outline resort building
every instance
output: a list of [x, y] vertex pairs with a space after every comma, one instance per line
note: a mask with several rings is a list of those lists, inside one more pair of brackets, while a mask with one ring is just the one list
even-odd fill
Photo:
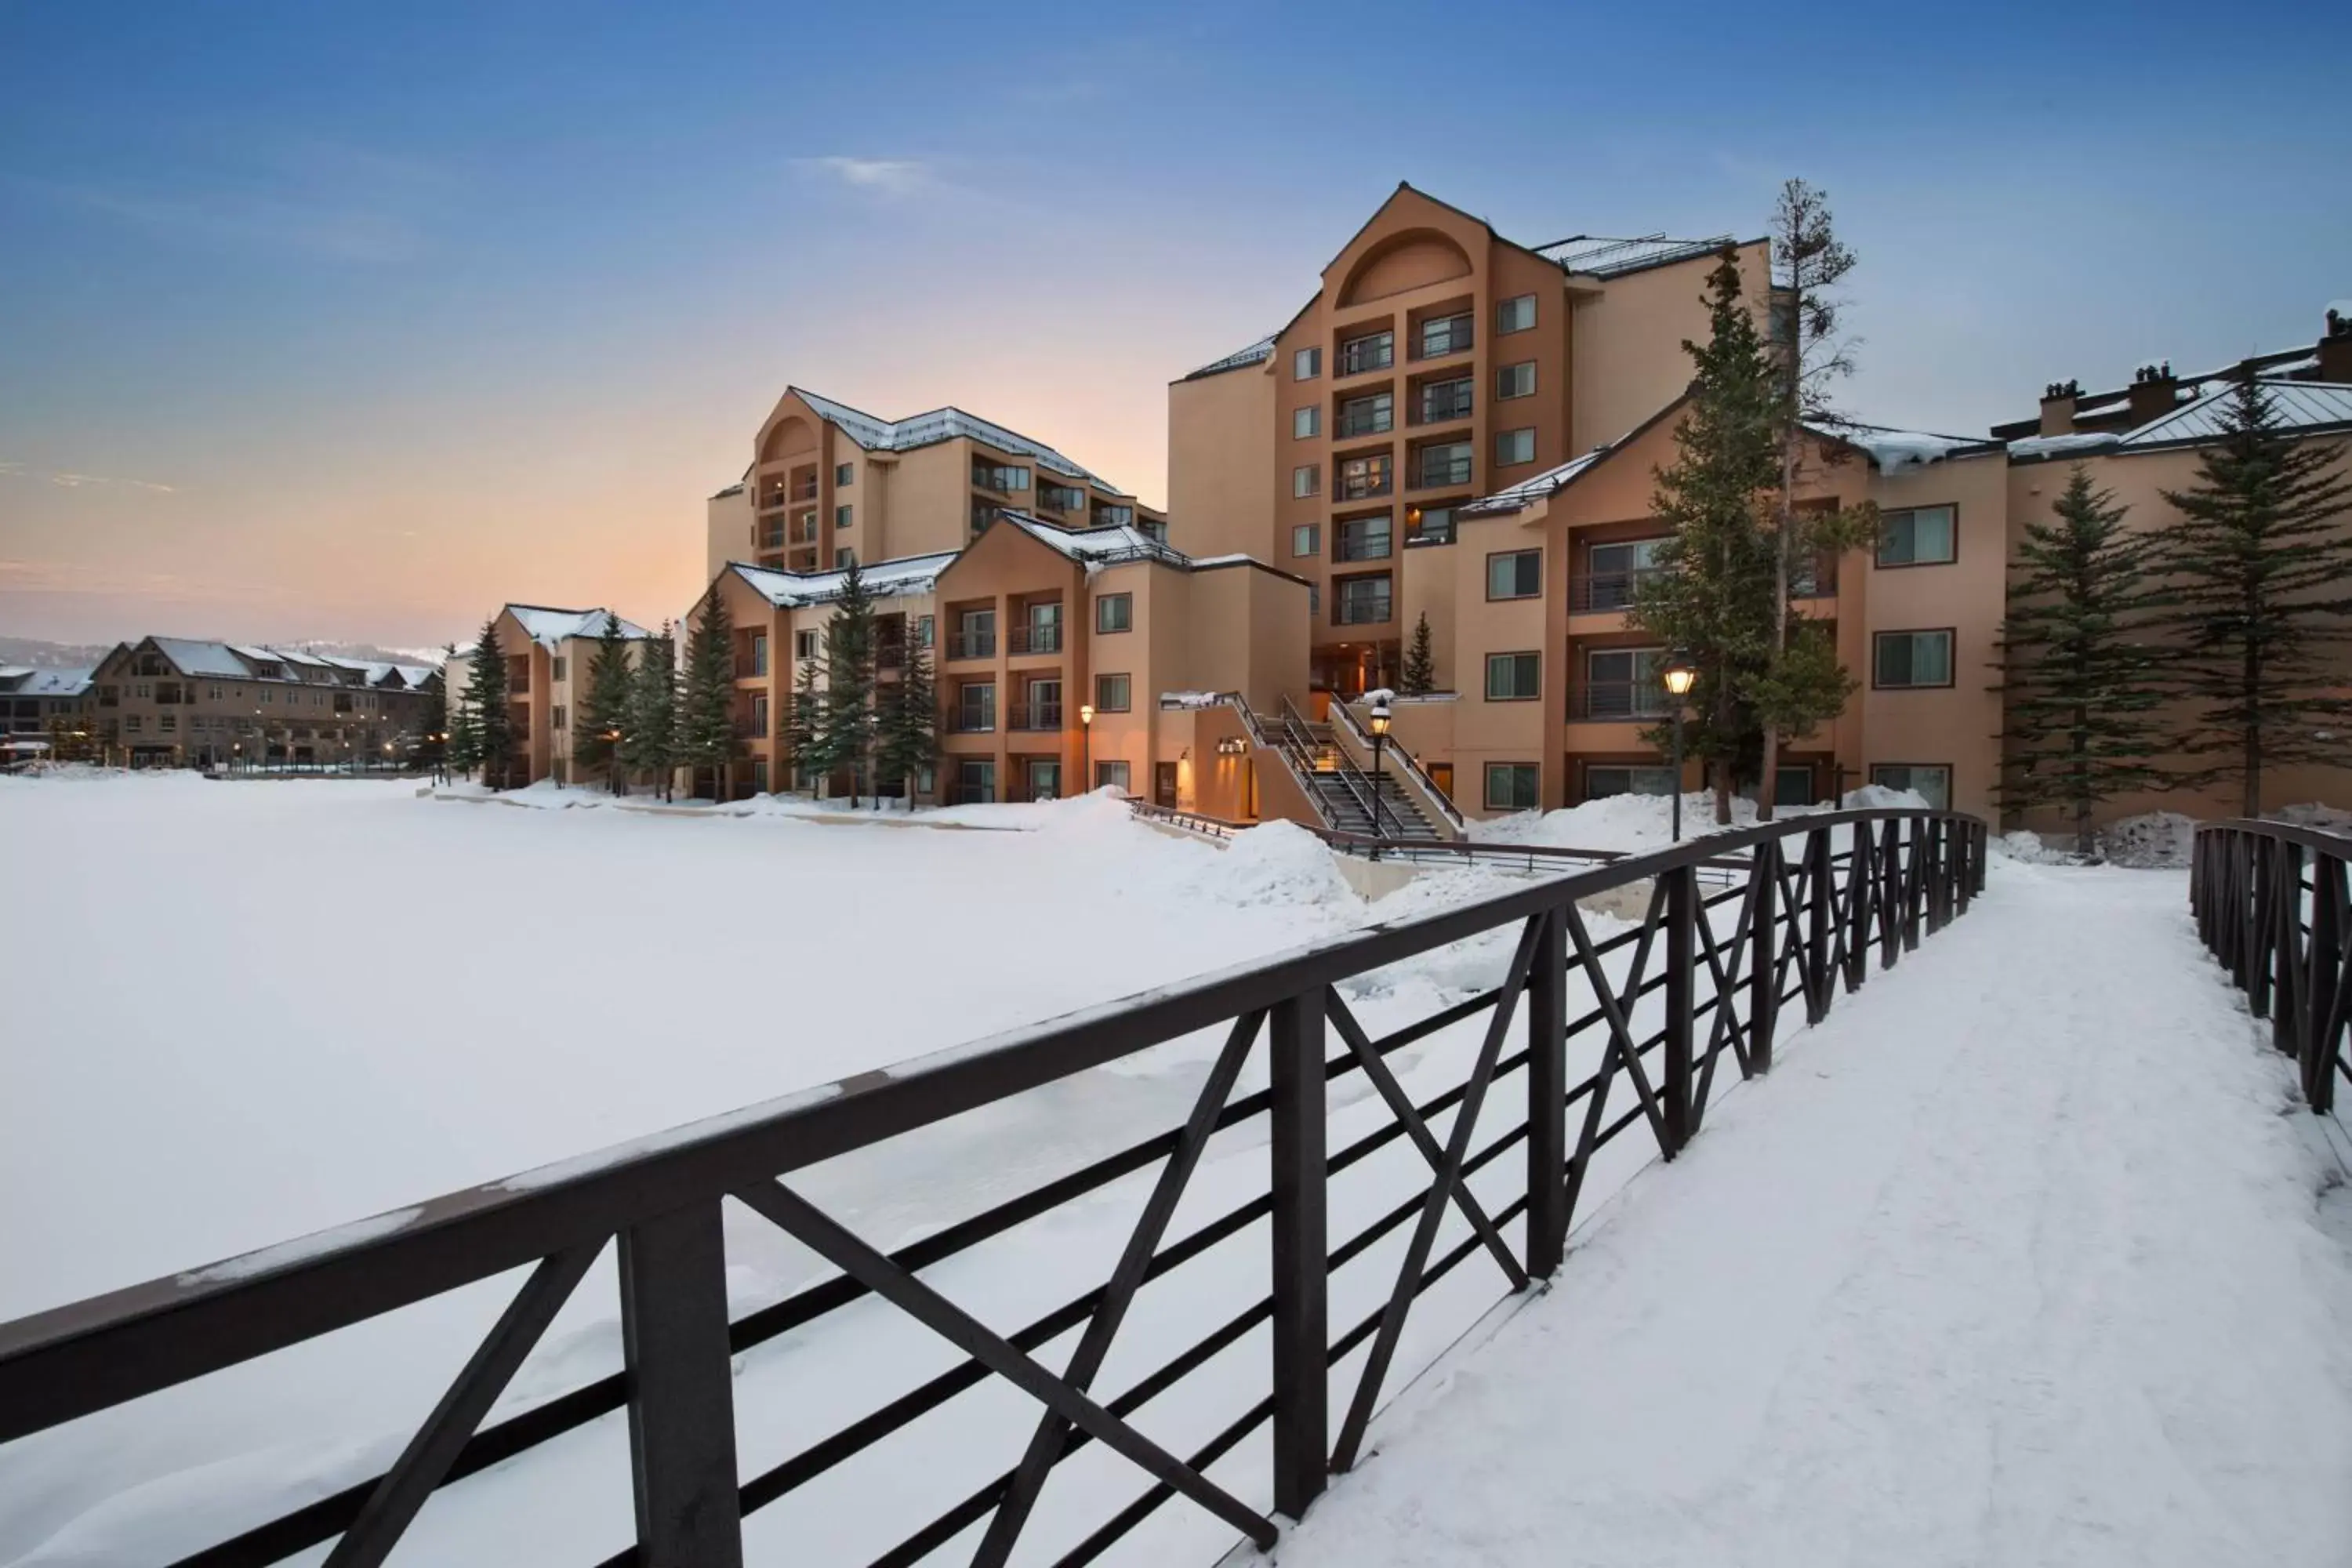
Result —
[[23, 666], [0, 666], [0, 737], [36, 737], [47, 734], [57, 717], [85, 712], [95, 675], [94, 668], [40, 668]]
[[[509, 781], [516, 786], [551, 778], [559, 783], [572, 782], [573, 721], [584, 699], [593, 659], [609, 618], [634, 646], [652, 634], [604, 608], [570, 609], [509, 603], [494, 619], [500, 648], [507, 661], [508, 706], [515, 752]], [[446, 666], [447, 692], [453, 707], [472, 689], [472, 649], [457, 654]]]
[[430, 667], [361, 661], [289, 648], [150, 636], [111, 651], [91, 675], [88, 707], [103, 754], [132, 766], [220, 767], [301, 765], [375, 766], [406, 762], [417, 744], [425, 710], [442, 683], [442, 672]]
[[870, 563], [959, 551], [1005, 508], [1072, 528], [1131, 526], [1164, 534], [1166, 518], [1044, 444], [956, 408], [945, 407], [896, 421], [880, 419], [802, 388], [789, 386], [755, 434], [751, 464], [741, 481], [711, 497], [708, 505], [708, 575], [736, 561], [806, 575], [836, 570], [851, 557]]

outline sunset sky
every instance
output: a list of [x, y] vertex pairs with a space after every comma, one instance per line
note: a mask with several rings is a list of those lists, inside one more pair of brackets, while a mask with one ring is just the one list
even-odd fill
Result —
[[1967, 433], [2029, 412], [2045, 381], [2117, 384], [2147, 359], [2194, 370], [2315, 339], [2326, 302], [2352, 295], [2352, 143], [2327, 7], [2301, 4], [1761, 7], [1579, 5], [1059, 6], [502, 4], [77, 4], [0, 7], [0, 633], [97, 642], [145, 633], [426, 644], [465, 635], [499, 601], [612, 605], [640, 621], [677, 614], [700, 587], [704, 498], [740, 474], [755, 426], [788, 380], [890, 417], [952, 402], [1036, 437], [1152, 502], [1165, 498], [1166, 382], [1287, 320], [1349, 234], [1403, 178], [1534, 244], [1574, 234], [1760, 234], [1779, 181], [1800, 174], [1826, 188], [1861, 263], [1852, 288], [1862, 367], [1847, 402], [1864, 418]]

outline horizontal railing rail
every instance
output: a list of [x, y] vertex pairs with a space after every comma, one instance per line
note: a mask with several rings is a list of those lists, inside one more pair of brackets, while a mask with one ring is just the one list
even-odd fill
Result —
[[[1403, 747], [1391, 745], [1382, 752], [1419, 785], [1426, 804], [1435, 808], [1458, 834], [1467, 834], [1466, 819], [1446, 792], [1441, 787]], [[1345, 700], [1335, 696], [1329, 707], [1337, 721], [1353, 741], [1366, 752], [1372, 751], [1371, 739]]]
[[957, 632], [950, 635], [946, 641], [947, 658], [950, 660], [959, 660], [993, 658], [996, 650], [995, 635], [992, 632]]
[[1413, 335], [1414, 360], [1436, 358], [1470, 351], [1475, 342], [1474, 331], [1467, 318], [1459, 318], [1450, 328], [1424, 329]]
[[1015, 624], [1008, 633], [1008, 653], [1014, 655], [1049, 654], [1062, 651], [1064, 641], [1063, 627], [1058, 622]]
[[1664, 718], [1673, 711], [1673, 701], [1661, 682], [1650, 681], [1586, 681], [1575, 687], [1570, 693], [1568, 717], [1572, 721], [1645, 721]]
[[2352, 1000], [2352, 888], [2347, 888], [2347, 863], [2352, 863], [2352, 837], [2284, 823], [2235, 819], [2200, 825], [2195, 833], [2190, 885], [2191, 904], [2200, 939], [2243, 993], [2252, 1016], [2271, 1021], [2273, 1045], [2297, 1060], [2301, 1090], [2313, 1112], [2333, 1113], [2337, 1078], [2352, 1078], [2352, 1061], [2347, 1055], [2347, 1014]]
[[[906, 1533], [880, 1560], [910, 1564], [978, 1526], [977, 1563], [999, 1568], [1018, 1546], [1052, 1469], [1092, 1444], [1142, 1471], [1150, 1483], [1125, 1501], [1087, 1492], [1088, 1532], [1059, 1560], [1092, 1562], [1175, 1498], [1263, 1548], [1360, 1457], [1379, 1402], [1420, 1363], [1403, 1336], [1418, 1300], [1460, 1266], [1485, 1258], [1504, 1295], [1559, 1271], [1595, 1156], [1631, 1131], [1671, 1161], [1700, 1130], [1719, 1082], [1769, 1070], [1789, 1003], [1815, 1023], [1847, 992], [1968, 908], [1984, 870], [1985, 825], [1951, 813], [1883, 808], [1798, 817], [1618, 860], [1436, 912], [1357, 931], [399, 1210], [347, 1227], [0, 1324], [0, 1443], [14, 1442], [519, 1268], [529, 1276], [391, 1468], [198, 1550], [185, 1563], [269, 1563], [334, 1541], [333, 1563], [382, 1563], [436, 1489], [625, 1408], [637, 1537], [604, 1561], [656, 1568], [732, 1568], [742, 1561], [741, 1518], [812, 1486], [967, 1390], [1000, 1379], [1040, 1405], [1019, 1463], [952, 1481], [944, 1512], [920, 1500], [936, 1463], [881, 1476], [908, 1500], [872, 1528]], [[1204, 1030], [1222, 1039], [1188, 1115], [1176, 1124], [886, 1253], [808, 1199], [795, 1173]], [[736, 1377], [732, 1358], [783, 1334], [819, 1335], [844, 1309], [886, 1305], [944, 1339], [958, 1357], [914, 1387], [877, 1373], [870, 1412], [788, 1454], [739, 1466], [734, 1405], [821, 1362], [824, 1341]], [[1106, 1281], [1006, 1330], [982, 1323], [923, 1273], [1044, 1215], [1105, 1210], [1078, 1201], [1124, 1177], [1158, 1172]], [[624, 1369], [484, 1426], [503, 1390], [609, 1242], [615, 1242]], [[1249, 1300], [1192, 1309], [1192, 1343], [1097, 1389], [1138, 1289], [1224, 1246], [1256, 1248]], [[1374, 1037], [1343, 984], [1491, 932], [1508, 939], [1499, 982]], [[722, 1205], [731, 1198], [832, 1265], [833, 1272], [730, 1321]], [[1266, 1163], [1263, 1187], [1171, 1238], [1171, 1219], [1217, 1134], [1247, 1122]], [[1191, 1378], [1238, 1406], [1181, 1454], [1147, 1436], [1130, 1417]], [[1597, 931], [1581, 901], [1636, 885], [1648, 888], [1642, 921]], [[1328, 1085], [1355, 1073], [1387, 1115], [1344, 1121]], [[1371, 1157], [1389, 1148], [1417, 1169], [1399, 1203], [1363, 1184], [1405, 1167]], [[1335, 1320], [1333, 1279], [1356, 1280], [1370, 1313]], [[1458, 1028], [1454, 1056], [1396, 1053]], [[1342, 1179], [1360, 1196], [1338, 1230], [1329, 1194]], [[1713, 893], [1699, 873], [1720, 861], [1746, 874]], [[1265, 1427], [1245, 1475], [1222, 1461]], [[1216, 1358], [1254, 1333], [1268, 1349], [1238, 1362]], [[1468, 1234], [1439, 1247], [1449, 1215]]]

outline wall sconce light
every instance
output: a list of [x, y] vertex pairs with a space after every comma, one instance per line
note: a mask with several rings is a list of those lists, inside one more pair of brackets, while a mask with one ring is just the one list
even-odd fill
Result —
[[1239, 737], [1222, 738], [1217, 744], [1217, 751], [1220, 755], [1235, 756], [1245, 754], [1247, 749], [1246, 742]]

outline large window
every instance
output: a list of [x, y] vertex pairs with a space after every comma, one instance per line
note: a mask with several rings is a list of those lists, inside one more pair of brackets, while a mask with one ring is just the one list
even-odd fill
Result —
[[836, 547], [834, 558], [835, 570], [845, 571], [856, 562], [856, 557], [853, 548], [846, 546]]
[[1630, 795], [1667, 795], [1675, 792], [1675, 779], [1669, 768], [1636, 765], [1590, 763], [1585, 765], [1583, 797], [1589, 801]]
[[1392, 458], [1385, 453], [1348, 459], [1339, 465], [1335, 474], [1334, 500], [1353, 500], [1391, 494], [1394, 489]]
[[1100, 595], [1097, 600], [1097, 631], [1100, 634], [1126, 633], [1132, 628], [1132, 595], [1126, 593]]
[[1295, 382], [1316, 379], [1320, 374], [1320, 346], [1315, 346], [1295, 350], [1293, 359], [1293, 374]]
[[963, 759], [959, 762], [956, 784], [953, 792], [955, 804], [981, 804], [993, 802], [995, 795], [994, 762], [984, 759]]
[[1621, 610], [1631, 606], [1640, 582], [1656, 569], [1656, 553], [1666, 540], [1660, 538], [1590, 545], [1583, 605], [1573, 606], [1596, 611]]
[[1490, 554], [1487, 558], [1487, 599], [1503, 600], [1539, 596], [1541, 591], [1541, 552], [1538, 549]]
[[1538, 806], [1538, 766], [1531, 763], [1488, 763], [1485, 768], [1485, 805], [1486, 809], [1507, 811], [1532, 810]]
[[1468, 442], [1451, 442], [1423, 447], [1416, 450], [1412, 458], [1413, 470], [1412, 482], [1415, 488], [1432, 488], [1468, 484], [1471, 480], [1474, 458], [1473, 445]]
[[1130, 779], [1129, 763], [1123, 761], [1097, 761], [1095, 765], [1095, 788], [1109, 786], [1118, 788], [1122, 794], [1129, 792]]
[[1926, 800], [1930, 807], [1939, 810], [1950, 810], [1950, 766], [1946, 764], [1888, 763], [1874, 765], [1871, 770], [1871, 783], [1884, 788], [1914, 792]]
[[1038, 490], [1040, 505], [1047, 509], [1062, 511], [1081, 511], [1087, 509], [1088, 500], [1087, 491], [1080, 488], [1053, 483], [1045, 483], [1039, 486]]
[[995, 684], [992, 682], [967, 682], [960, 688], [955, 728], [961, 732], [990, 732], [995, 729]]
[[1320, 470], [1318, 463], [1296, 466], [1293, 470], [1294, 498], [1311, 498], [1320, 493]]
[[1953, 686], [1953, 631], [1942, 630], [1881, 632], [1875, 635], [1874, 648], [1874, 685], [1882, 689], [1942, 688]]
[[1320, 552], [1320, 525], [1314, 523], [1294, 525], [1292, 530], [1291, 554], [1295, 557], [1313, 557]]
[[1539, 655], [1535, 651], [1488, 654], [1486, 662], [1486, 699], [1490, 701], [1510, 701], [1531, 700], [1539, 696]]
[[1423, 385], [1419, 390], [1416, 421], [1427, 424], [1468, 417], [1473, 412], [1473, 380], [1466, 375]]
[[1536, 323], [1537, 297], [1532, 293], [1498, 301], [1496, 309], [1498, 335], [1531, 329]]
[[[1093, 520], [1096, 526], [1130, 526], [1136, 522], [1135, 509], [1130, 503], [1106, 503], [1098, 504], [1094, 510]], [[1165, 526], [1146, 521], [1145, 531], [1156, 537], [1162, 537], [1161, 533], [1153, 533], [1153, 529]]]
[[1495, 461], [1497, 467], [1522, 465], [1534, 461], [1536, 454], [1536, 433], [1532, 426], [1497, 432], [1495, 438], [1496, 451]]
[[1311, 405], [1293, 409], [1293, 439], [1312, 438], [1320, 433], [1320, 405]]
[[1349, 340], [1339, 346], [1338, 374], [1350, 375], [1391, 367], [1393, 363], [1393, 332], [1384, 330]]
[[835, 520], [836, 529], [848, 529], [854, 524], [854, 508], [846, 503], [836, 507]]
[[1098, 673], [1095, 679], [1095, 707], [1099, 713], [1129, 712], [1131, 706], [1131, 677], [1126, 673]]
[[1335, 579], [1335, 622], [1343, 625], [1383, 624], [1392, 618], [1391, 579], [1388, 573]]
[[1496, 377], [1496, 395], [1498, 399], [1511, 399], [1531, 395], [1536, 390], [1537, 365], [1535, 362], [1529, 361], [1498, 367]]
[[1883, 527], [1875, 561], [1879, 567], [1892, 567], [1947, 563], [1956, 561], [1956, 509], [1951, 504], [1886, 511], [1882, 515]]
[[1451, 507], [1433, 507], [1417, 510], [1417, 519], [1407, 541], [1422, 540], [1438, 543], [1450, 542], [1454, 536], [1454, 509]]
[[1343, 520], [1336, 522], [1334, 560], [1343, 563], [1389, 559], [1392, 551], [1392, 528], [1390, 514], [1382, 513], [1378, 516]]
[[1581, 708], [1583, 717], [1601, 721], [1654, 718], [1668, 712], [1669, 701], [1657, 672], [1666, 650], [1654, 647], [1589, 649]]
[[1343, 438], [1389, 432], [1393, 426], [1393, 395], [1388, 391], [1342, 401], [1339, 405], [1335, 435]]
[[1466, 312], [1423, 321], [1420, 328], [1417, 357], [1429, 358], [1466, 352], [1473, 346], [1473, 321], [1471, 315]]

